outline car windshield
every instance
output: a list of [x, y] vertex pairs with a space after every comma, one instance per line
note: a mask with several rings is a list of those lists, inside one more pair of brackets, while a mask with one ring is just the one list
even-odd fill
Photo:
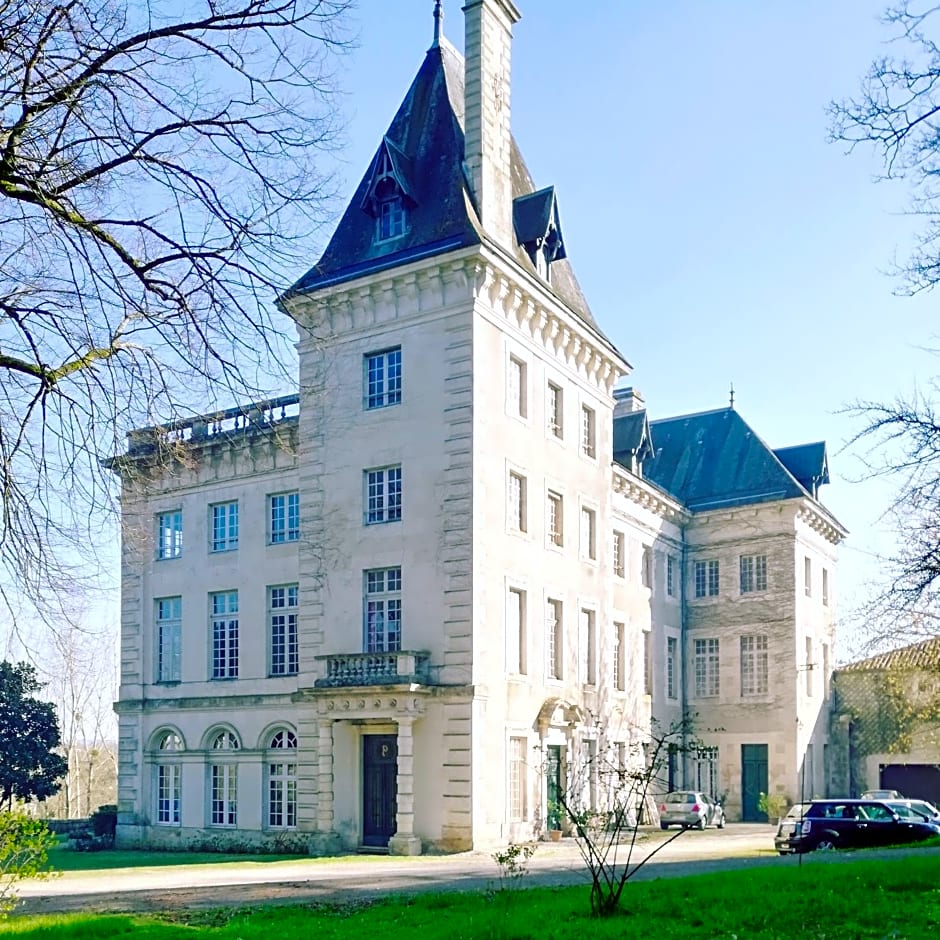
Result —
[[696, 794], [692, 792], [672, 792], [667, 795], [665, 799], [665, 803], [686, 803], [691, 804], [696, 802]]
[[806, 815], [806, 813], [810, 806], [810, 804], [794, 804], [786, 814], [787, 818], [801, 818]]

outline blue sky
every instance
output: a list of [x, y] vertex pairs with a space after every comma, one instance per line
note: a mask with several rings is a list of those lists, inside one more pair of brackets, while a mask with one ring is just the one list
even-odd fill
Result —
[[[744, 0], [572, 3], [567, 0], [517, 0], [523, 16], [513, 35], [512, 126], [537, 184], [557, 186], [568, 252], [596, 318], [634, 367], [632, 383], [644, 393], [652, 418], [724, 407], [733, 380], [739, 412], [772, 447], [827, 439], [833, 480], [822, 498], [851, 531], [839, 564], [840, 606], [847, 613], [879, 570], [874, 554], [890, 548], [886, 527], [877, 521], [892, 492], [886, 483], [857, 483], [863, 470], [853, 451], [839, 452], [858, 424], [839, 411], [854, 398], [888, 399], [929, 381], [939, 363], [923, 349], [932, 342], [934, 297], [898, 298], [889, 270], [910, 244], [914, 221], [902, 213], [909, 195], [904, 183], [873, 183], [880, 164], [869, 148], [847, 157], [841, 145], [827, 143], [827, 102], [854, 94], [873, 58], [893, 52], [879, 0], [795, 0], [770, 4]], [[359, 45], [343, 63], [348, 143], [339, 169], [351, 194], [421, 61], [432, 35], [432, 0], [361, 0], [356, 19]], [[445, 33], [460, 49], [463, 45], [461, 2], [446, 0]], [[843, 659], [854, 648], [848, 623], [839, 643]]]

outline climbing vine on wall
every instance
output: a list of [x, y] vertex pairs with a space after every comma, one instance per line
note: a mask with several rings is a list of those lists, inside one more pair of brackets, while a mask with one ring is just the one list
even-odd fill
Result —
[[919, 729], [924, 730], [933, 737], [940, 738], [940, 689], [934, 677], [921, 670], [892, 670], [873, 675], [875, 698], [872, 720], [872, 750], [895, 754], [908, 752], [912, 749], [914, 732]]

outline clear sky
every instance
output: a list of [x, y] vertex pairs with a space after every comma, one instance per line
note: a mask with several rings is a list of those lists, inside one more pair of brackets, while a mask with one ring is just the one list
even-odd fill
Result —
[[[880, 569], [872, 554], [891, 548], [878, 521], [892, 490], [886, 484], [856, 483], [863, 470], [853, 451], [840, 451], [859, 423], [838, 412], [853, 398], [887, 399], [928, 382], [940, 363], [923, 349], [934, 340], [934, 296], [898, 297], [889, 269], [908, 247], [915, 222], [902, 213], [909, 195], [904, 183], [873, 183], [880, 164], [870, 148], [847, 157], [843, 146], [827, 142], [827, 102], [855, 94], [872, 59], [892, 52], [890, 31], [879, 20], [884, 0], [789, 0], [785, 3], [755, 3], [750, 0], [591, 0], [516, 0], [523, 17], [513, 33], [512, 127], [537, 185], [556, 185], [569, 257], [599, 323], [635, 368], [631, 382], [644, 393], [652, 419], [725, 406], [732, 380], [741, 416], [773, 447], [826, 439], [833, 482], [821, 496], [851, 533], [839, 560], [840, 607], [846, 613]], [[340, 170], [350, 195], [416, 72], [431, 38], [433, 0], [361, 0], [356, 16], [359, 44], [343, 65], [349, 138]], [[462, 49], [463, 19], [460, 0], [445, 0], [445, 35]], [[840, 659], [853, 652], [849, 625], [840, 637]]]

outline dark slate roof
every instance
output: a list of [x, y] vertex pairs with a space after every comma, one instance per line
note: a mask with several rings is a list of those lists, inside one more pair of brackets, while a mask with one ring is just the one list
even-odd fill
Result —
[[[462, 55], [445, 39], [429, 49], [413, 83], [379, 146], [388, 145], [394, 164], [408, 177], [409, 195], [416, 204], [408, 213], [409, 230], [400, 238], [375, 244], [375, 221], [362, 208], [372, 177], [378, 153], [374, 156], [319, 262], [288, 290], [282, 299], [377, 271], [482, 242], [484, 235], [463, 170], [464, 150], [464, 61]], [[567, 259], [553, 261], [549, 288], [615, 354], [623, 358], [598, 327]], [[514, 200], [537, 192], [515, 140], [511, 141], [511, 194]], [[537, 277], [533, 263], [521, 245], [516, 245], [514, 255], [519, 265]]]
[[878, 654], [862, 660], [839, 667], [838, 671], [923, 670], [937, 671], [940, 667], [940, 637], [935, 637], [905, 647]]
[[810, 495], [774, 453], [732, 408], [654, 421], [650, 425], [654, 458], [644, 464], [644, 476], [675, 497], [692, 512]]
[[550, 186], [536, 192], [516, 198], [513, 203], [513, 220], [515, 233], [518, 243], [524, 246], [534, 243], [540, 244], [548, 234], [550, 227], [554, 225], [559, 237], [560, 247], [555, 260], [560, 260], [566, 257], [561, 231], [559, 215], [554, 187]]
[[800, 483], [806, 490], [815, 495], [818, 491], [818, 485], [829, 484], [828, 463], [825, 442], [821, 441], [807, 444], [775, 449], [774, 453], [787, 469]]
[[628, 467], [631, 456], [643, 461], [652, 455], [650, 427], [646, 411], [639, 410], [616, 417], [613, 422], [613, 452], [614, 460]]

